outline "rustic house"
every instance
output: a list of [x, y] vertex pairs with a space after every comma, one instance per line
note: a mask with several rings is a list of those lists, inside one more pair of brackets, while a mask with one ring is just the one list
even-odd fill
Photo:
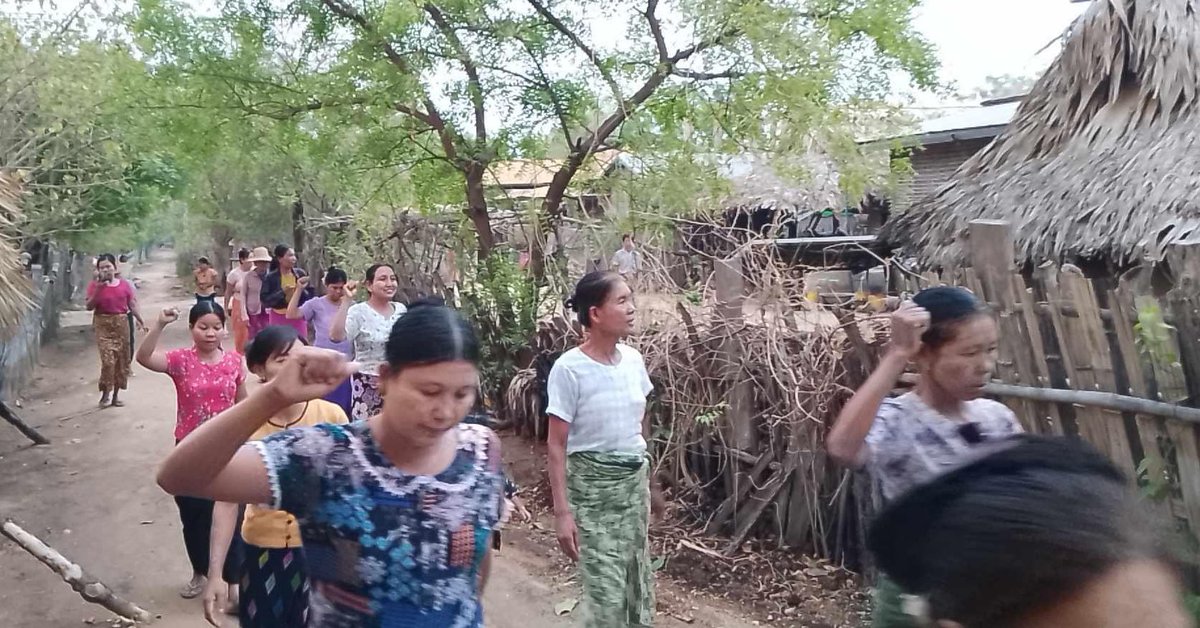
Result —
[[1168, 246], [1200, 239], [1200, 20], [1192, 0], [1131, 1], [1094, 3], [1076, 24], [1061, 53], [1018, 108], [1013, 120], [994, 142], [964, 163], [947, 183], [890, 220], [881, 237], [893, 246], [909, 249], [924, 267], [949, 267], [961, 264], [970, 253], [966, 244], [968, 222], [978, 219], [1004, 219], [1014, 226], [1018, 259], [1036, 264], [1049, 261], [1100, 264], [1116, 269], [1163, 259]]
[[904, 181], [892, 200], [892, 207], [904, 210], [914, 202], [931, 194], [947, 182], [960, 166], [987, 146], [1007, 125], [1015, 113], [1022, 96], [988, 101], [976, 106], [958, 110], [951, 114], [924, 120], [915, 134], [893, 139], [899, 143], [898, 155], [908, 156], [911, 173]]
[[[607, 180], [633, 171], [630, 156], [619, 150], [611, 149], [595, 153], [583, 165], [572, 179], [571, 187], [564, 201], [566, 215], [586, 215], [596, 217], [603, 215], [625, 215], [630, 208], [627, 193]], [[502, 210], [516, 210], [531, 202], [539, 204], [545, 197], [554, 176], [564, 165], [565, 159], [521, 159], [493, 163], [485, 174], [484, 182], [497, 207]]]

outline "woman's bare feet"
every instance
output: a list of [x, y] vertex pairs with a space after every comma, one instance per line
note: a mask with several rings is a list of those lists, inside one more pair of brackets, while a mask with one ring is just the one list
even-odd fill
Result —
[[180, 596], [185, 599], [194, 599], [203, 592], [207, 579], [204, 575], [195, 574], [188, 584], [180, 590]]

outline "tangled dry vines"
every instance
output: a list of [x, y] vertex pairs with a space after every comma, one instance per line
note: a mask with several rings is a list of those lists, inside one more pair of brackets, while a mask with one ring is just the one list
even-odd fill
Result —
[[[863, 371], [858, 365], [869, 358], [872, 318], [852, 318], [852, 330], [844, 326], [832, 308], [804, 301], [804, 268], [780, 259], [774, 248], [748, 240], [743, 232], [705, 227], [700, 239], [677, 238], [672, 252], [650, 244], [643, 249], [644, 268], [637, 281], [640, 330], [630, 341], [642, 351], [656, 388], [651, 407], [655, 428], [654, 449], [658, 475], [671, 489], [684, 519], [710, 534], [726, 534], [721, 553], [734, 556], [751, 537], [760, 537], [821, 556], [860, 566], [861, 532], [859, 510], [866, 493], [851, 474], [827, 464], [823, 446], [826, 429]], [[555, 357], [578, 340], [575, 332], [560, 313], [545, 321], [535, 347], [545, 361], [522, 372], [514, 381], [507, 398], [509, 417], [521, 432], [544, 436], [544, 377]], [[679, 264], [686, 264], [689, 272], [679, 273]]]

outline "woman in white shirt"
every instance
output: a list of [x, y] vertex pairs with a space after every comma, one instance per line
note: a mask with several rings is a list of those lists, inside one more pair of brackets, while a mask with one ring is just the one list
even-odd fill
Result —
[[[360, 367], [351, 380], [351, 421], [366, 420], [379, 412], [382, 406], [382, 399], [379, 392], [379, 368], [385, 361], [385, 349], [392, 327], [407, 311], [405, 306], [392, 300], [397, 290], [397, 278], [393, 268], [386, 264], [374, 264], [367, 269], [365, 283], [369, 298], [363, 303], [353, 303], [352, 298], [343, 298], [338, 311], [332, 322], [328, 338], [335, 343], [349, 340], [353, 348], [354, 359]], [[351, 281], [346, 284], [347, 295], [353, 295], [358, 283]]]
[[633, 330], [635, 311], [632, 292], [623, 278], [613, 272], [594, 272], [582, 278], [568, 304], [588, 332], [582, 345], [563, 354], [554, 365], [548, 379], [549, 469], [559, 544], [570, 559], [578, 561], [590, 627], [651, 626], [654, 612], [653, 574], [650, 562], [648, 535], [651, 495], [645, 419], [646, 398], [653, 389], [640, 352], [619, 342]]

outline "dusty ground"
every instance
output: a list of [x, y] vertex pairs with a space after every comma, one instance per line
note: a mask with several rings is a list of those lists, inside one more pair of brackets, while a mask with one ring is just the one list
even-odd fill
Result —
[[[169, 379], [136, 366], [124, 407], [95, 411], [98, 362], [86, 311], [65, 314], [59, 341], [45, 348], [36, 377], [23, 392], [21, 416], [53, 442], [47, 447], [29, 447], [18, 432], [0, 422], [0, 517], [13, 519], [130, 599], [161, 616], [156, 625], [170, 628], [205, 627], [199, 602], [180, 599], [176, 592], [189, 575], [174, 503], [153, 483], [156, 464], [171, 447], [175, 397]], [[507, 533], [504, 550], [495, 564], [485, 606], [492, 628], [538, 628], [576, 625], [572, 616], [556, 617], [554, 606], [579, 595], [572, 570], [562, 563], [548, 530], [530, 526]], [[8, 540], [0, 540], [0, 627], [75, 628], [91, 620], [101, 625], [112, 616], [105, 609], [86, 603], [50, 571]], [[658, 626], [739, 627], [758, 625], [727, 606], [664, 582], [660, 587], [662, 601]], [[166, 305], [187, 305], [167, 253], [161, 251], [153, 263], [136, 268], [146, 318]], [[164, 333], [163, 347], [186, 346], [186, 326], [176, 323]]]

